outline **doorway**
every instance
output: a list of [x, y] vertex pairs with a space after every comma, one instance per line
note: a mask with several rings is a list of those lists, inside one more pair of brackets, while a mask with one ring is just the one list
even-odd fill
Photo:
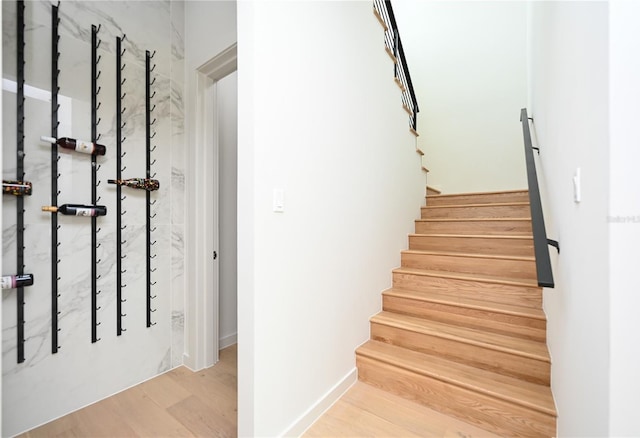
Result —
[[196, 96], [195, 127], [192, 147], [188, 149], [187, 180], [188, 205], [192, 206], [192, 212], [186, 232], [188, 245], [186, 265], [187, 276], [185, 333], [186, 339], [184, 364], [195, 371], [212, 366], [218, 361], [220, 349], [237, 342], [237, 258], [236, 254], [237, 214], [237, 45], [233, 44], [196, 70]]

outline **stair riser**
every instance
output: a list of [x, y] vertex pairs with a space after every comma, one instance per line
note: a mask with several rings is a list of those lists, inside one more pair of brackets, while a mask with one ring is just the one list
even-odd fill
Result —
[[455, 207], [433, 207], [435, 208], [425, 207], [421, 207], [421, 217], [424, 219], [449, 218], [530, 218], [530, 210], [529, 205], [509, 205], [505, 206], [497, 205], [489, 205], [485, 206], [477, 206], [471, 207], [467, 206]]
[[422, 404], [443, 413], [476, 425], [481, 428], [503, 436], [519, 437], [549, 437], [556, 436], [555, 417], [534, 410], [450, 384], [431, 377], [419, 374], [365, 357], [357, 356], [358, 375], [360, 380], [381, 389]]
[[371, 321], [371, 339], [388, 343], [424, 353], [435, 355], [459, 362], [505, 375], [515, 377], [535, 383], [546, 385], [550, 385], [550, 366], [548, 362], [506, 352], [493, 350], [482, 346], [474, 345], [454, 339], [443, 338], [434, 334], [422, 333], [377, 323]]
[[441, 221], [430, 222], [416, 221], [415, 228], [417, 234], [461, 234], [500, 235], [507, 235], [528, 236], [532, 235], [531, 220], [508, 220], [506, 221]]
[[439, 293], [445, 293], [455, 297], [484, 300], [491, 302], [527, 307], [538, 309], [542, 308], [542, 292], [541, 288], [488, 283], [428, 276], [409, 274], [393, 272], [393, 287], [401, 289], [413, 289], [423, 291], [435, 291]]
[[499, 203], [520, 202], [529, 202], [529, 197], [528, 192], [508, 192], [504, 193], [472, 194], [467, 195], [445, 196], [428, 196], [426, 201], [428, 206], [450, 205], [477, 204]]
[[409, 236], [409, 249], [417, 250], [449, 251], [454, 252], [514, 256], [534, 256], [533, 238], [527, 238], [521, 239], [468, 237]]
[[401, 258], [401, 266], [410, 268], [474, 274], [481, 274], [492, 275], [505, 278], [522, 279], [537, 279], [537, 273], [534, 260], [529, 260], [494, 259], [484, 258], [430, 254], [403, 252]]
[[383, 297], [383, 310], [408, 315], [420, 317], [431, 320], [454, 324], [461, 326], [488, 331], [541, 342], [546, 342], [546, 321], [539, 319], [475, 309], [464, 307], [418, 300], [407, 298], [385, 295]]

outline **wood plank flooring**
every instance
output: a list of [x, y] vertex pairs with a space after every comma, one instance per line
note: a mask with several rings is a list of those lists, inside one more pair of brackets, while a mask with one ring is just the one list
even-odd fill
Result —
[[303, 437], [313, 438], [320, 437], [415, 437], [471, 438], [475, 437], [492, 438], [497, 438], [497, 435], [430, 409], [424, 406], [359, 381], [351, 388], [317, 421], [304, 433]]
[[237, 437], [237, 349], [235, 345], [220, 351], [220, 362], [212, 367], [195, 373], [185, 367], [179, 367], [148, 381], [20, 435], [25, 438], [46, 437]]
[[[195, 373], [184, 367], [179, 367], [153, 379], [20, 435], [21, 438], [62, 437], [237, 437], [237, 350], [235, 345], [221, 351], [220, 362], [213, 367]], [[346, 394], [323, 415], [303, 436], [308, 437], [434, 437], [493, 438], [497, 436], [476, 427], [358, 381]]]

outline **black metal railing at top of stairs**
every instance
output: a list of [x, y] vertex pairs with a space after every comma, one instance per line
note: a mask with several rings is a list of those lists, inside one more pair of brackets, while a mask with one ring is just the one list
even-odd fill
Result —
[[533, 146], [530, 132], [529, 121], [534, 119], [528, 117], [526, 107], [521, 110], [520, 120], [522, 124], [529, 194], [532, 226], [538, 286], [550, 288], [554, 288], [554, 282], [549, 252], [548, 245], [554, 246], [559, 251], [559, 242], [547, 238], [536, 169], [533, 152], [534, 148], [539, 154], [539, 149]]
[[410, 114], [410, 128], [417, 132], [417, 115], [419, 109], [405, 55], [392, 6], [390, 0], [374, 0], [373, 3], [375, 13], [384, 24], [385, 28], [385, 46], [394, 59], [394, 77], [398, 83], [402, 91], [402, 103]]

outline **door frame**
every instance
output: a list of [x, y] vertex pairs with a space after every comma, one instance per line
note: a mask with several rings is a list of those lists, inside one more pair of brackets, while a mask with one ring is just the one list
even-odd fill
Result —
[[217, 81], [237, 70], [237, 42], [197, 68], [195, 74], [195, 102], [194, 125], [192, 147], [187, 146], [188, 159], [185, 167], [187, 227], [186, 232], [185, 287], [185, 343], [184, 364], [195, 371], [214, 365], [218, 361], [219, 339], [219, 265], [213, 251], [218, 251], [219, 243], [218, 189], [219, 185], [219, 137], [217, 109]]

